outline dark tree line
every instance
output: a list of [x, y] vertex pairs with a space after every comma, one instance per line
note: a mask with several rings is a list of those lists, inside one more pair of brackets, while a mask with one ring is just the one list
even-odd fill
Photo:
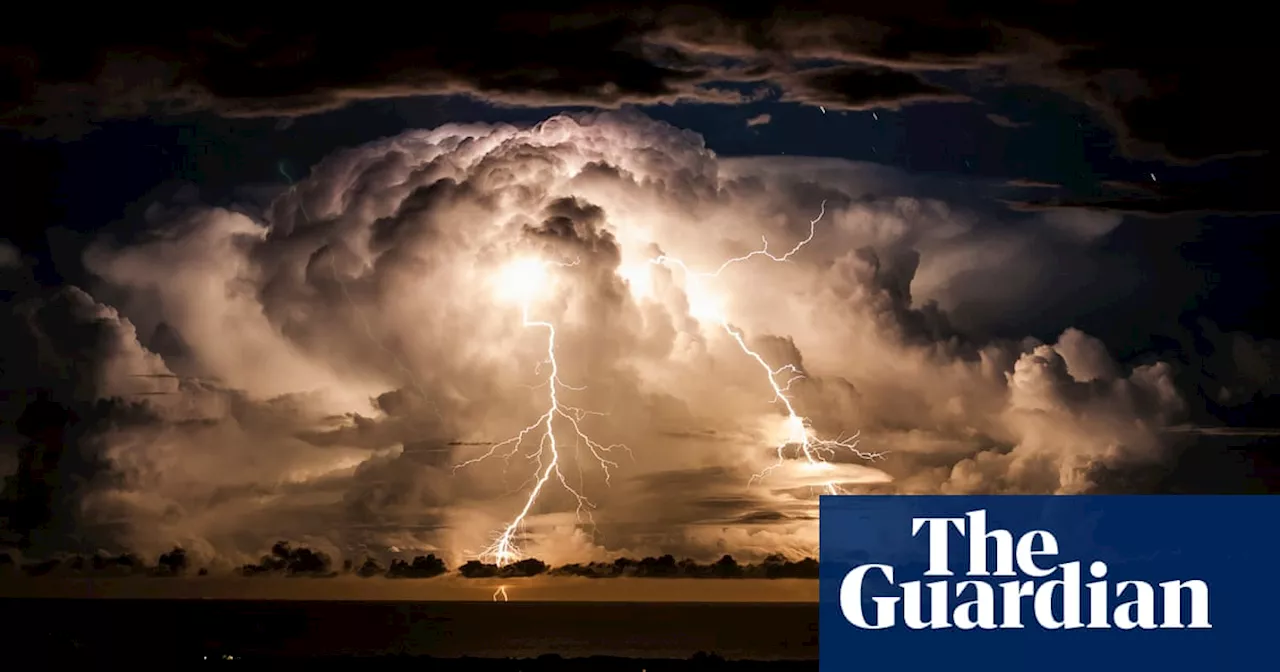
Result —
[[780, 555], [770, 555], [759, 564], [740, 564], [729, 554], [712, 563], [700, 563], [690, 559], [677, 560], [671, 554], [658, 557], [646, 557], [642, 559], [620, 558], [610, 563], [599, 562], [584, 564], [570, 564], [553, 569], [550, 574], [562, 576], [580, 576], [594, 578], [636, 577], [641, 578], [689, 578], [712, 579], [751, 578], [769, 579], [788, 578], [812, 579], [818, 577], [818, 562], [810, 557], [793, 562]]
[[[385, 567], [374, 558], [367, 558], [364, 562], [354, 573], [366, 578], [381, 576], [388, 578], [431, 578], [448, 573], [448, 568], [444, 561], [432, 554], [425, 556], [416, 556], [410, 561], [393, 559], [389, 567]], [[344, 563], [344, 572], [352, 572], [352, 562], [349, 560]]]
[[[817, 579], [819, 562], [811, 558], [791, 562], [781, 555], [771, 555], [759, 563], [740, 564], [729, 554], [710, 564], [665, 555], [639, 559], [619, 558], [611, 562], [596, 562], [552, 567], [538, 559], [530, 558], [502, 566], [471, 560], [457, 568], [456, 574], [467, 579], [532, 577], [541, 575], [582, 577], [603, 579], [626, 577], [645, 578], [750, 579]], [[243, 565], [236, 572], [245, 577], [273, 576], [330, 578], [345, 574], [368, 578], [432, 578], [450, 573], [450, 569], [442, 559], [433, 554], [406, 559], [393, 559], [388, 567], [370, 556], [358, 565], [347, 559], [336, 569], [329, 554], [280, 540], [255, 563]], [[33, 577], [46, 576], [55, 572], [85, 575], [179, 577], [193, 574], [189, 556], [181, 547], [160, 555], [153, 566], [133, 554], [81, 556], [73, 556], [19, 564], [9, 553], [0, 553], [0, 574], [18, 572]], [[205, 577], [209, 570], [200, 567], [194, 574]]]
[[[18, 571], [28, 576], [36, 577], [48, 575], [60, 570], [76, 574], [86, 574], [106, 576], [129, 576], [145, 574], [153, 576], [181, 576], [189, 571], [188, 557], [183, 549], [177, 548], [172, 551], [160, 555], [155, 565], [150, 565], [137, 555], [130, 553], [111, 555], [96, 554], [90, 557], [75, 555], [19, 564], [11, 554], [0, 552], [0, 574]], [[198, 574], [207, 574], [207, 570], [201, 569]]]
[[280, 541], [273, 545], [269, 554], [263, 555], [258, 563], [243, 565], [240, 571], [245, 576], [254, 576], [264, 574], [281, 574], [289, 576], [329, 577], [338, 575], [332, 569], [331, 559], [327, 554], [304, 547], [293, 548], [288, 542]]

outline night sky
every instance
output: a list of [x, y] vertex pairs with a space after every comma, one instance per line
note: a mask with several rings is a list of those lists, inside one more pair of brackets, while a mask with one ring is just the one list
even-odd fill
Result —
[[[447, 18], [257, 16], [251, 19], [105, 18], [91, 34], [72, 36], [52, 21], [0, 28], [0, 261], [2, 550], [29, 563], [60, 553], [136, 553], [148, 561], [177, 546], [215, 575], [256, 563], [280, 539], [324, 554], [333, 567], [436, 553], [452, 566], [535, 556], [555, 565], [667, 554], [711, 563], [727, 553], [745, 563], [816, 556], [816, 496], [822, 492], [1270, 492], [1275, 488], [1280, 328], [1276, 327], [1276, 127], [1255, 69], [1277, 55], [1259, 20], [1225, 13], [1143, 13], [1102, 3], [789, 3], [787, 12], [756, 3], [619, 6], [581, 2], [572, 13], [451, 6]], [[537, 438], [504, 447], [530, 458], [453, 470], [548, 412], [547, 382], [599, 416], [556, 415], [561, 467]], [[672, 265], [652, 264], [654, 250], [705, 269], [758, 248], [762, 236], [778, 256], [804, 237], [816, 216], [809, 245], [783, 263], [758, 255], [705, 287]], [[790, 388], [795, 411], [779, 405], [747, 350], [804, 378]], [[518, 304], [491, 286], [511, 261], [551, 260], [551, 275], [519, 276]], [[559, 381], [547, 379], [547, 335], [528, 320], [557, 325]], [[584, 416], [582, 431], [613, 451], [594, 455], [567, 419]]]

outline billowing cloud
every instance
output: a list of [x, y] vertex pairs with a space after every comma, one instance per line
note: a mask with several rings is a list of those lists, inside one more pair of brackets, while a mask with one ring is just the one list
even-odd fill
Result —
[[[67, 398], [127, 400], [131, 420], [99, 423], [84, 451], [102, 463], [101, 475], [74, 490], [74, 514], [86, 533], [150, 557], [181, 544], [197, 565], [254, 563], [277, 539], [288, 539], [331, 557], [436, 552], [452, 566], [480, 551], [523, 506], [541, 463], [523, 451], [454, 469], [538, 419], [548, 406], [547, 329], [522, 324], [520, 295], [529, 301], [528, 320], [555, 325], [561, 403], [583, 409], [581, 428], [608, 451], [603, 465], [562, 421], [556, 431], [562, 461], [522, 527], [521, 548], [553, 565], [668, 553], [706, 559], [814, 552], [817, 496], [829, 482], [853, 492], [1083, 492], [1095, 487], [1094, 474], [1162, 459], [1161, 428], [1178, 421], [1183, 405], [1167, 364], [1121, 367], [1095, 338], [1069, 328], [1055, 341], [972, 341], [955, 324], [985, 319], [968, 308], [981, 295], [991, 311], [1024, 309], [1060, 264], [1090, 257], [1095, 236], [1114, 222], [1044, 222], [1042, 226], [989, 226], [985, 215], [903, 192], [898, 174], [834, 160], [720, 159], [695, 135], [634, 114], [552, 118], [534, 127], [448, 125], [338, 152], [259, 213], [207, 207], [152, 208], [150, 234], [124, 245], [103, 240], [85, 254], [109, 307], [79, 290], [65, 290], [61, 314], [23, 313], [32, 351], [49, 352], [50, 321], [68, 312], [93, 331], [65, 379], [86, 381]], [[769, 366], [798, 373], [789, 395], [821, 437], [860, 434], [860, 449], [888, 454], [872, 462], [838, 449], [825, 465], [811, 465], [794, 450], [771, 472], [788, 429], [765, 375], [720, 323], [721, 316]], [[760, 249], [762, 236], [777, 255], [805, 238], [822, 206], [812, 242], [782, 263], [758, 255], [710, 279], [650, 260], [665, 253], [697, 272]], [[517, 260], [547, 261], [546, 278], [503, 274]]]

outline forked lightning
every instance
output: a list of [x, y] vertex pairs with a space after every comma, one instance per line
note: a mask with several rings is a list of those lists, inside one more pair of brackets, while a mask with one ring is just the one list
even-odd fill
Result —
[[[599, 464], [608, 483], [612, 468], [619, 465], [608, 456], [616, 449], [627, 449], [623, 444], [604, 445], [591, 438], [581, 426], [586, 417], [604, 414], [566, 405], [559, 396], [562, 391], [580, 391], [585, 388], [571, 386], [561, 381], [556, 349], [556, 328], [552, 322], [531, 318], [531, 304], [551, 281], [549, 267], [572, 267], [578, 263], [560, 264], [531, 259], [513, 262], [505, 270], [499, 282], [508, 295], [518, 300], [522, 327], [544, 329], [547, 335], [545, 359], [538, 364], [548, 366], [549, 372], [544, 383], [548, 391], [546, 411], [532, 423], [507, 440], [492, 445], [484, 455], [456, 464], [455, 471], [498, 455], [508, 461], [526, 448], [533, 447], [526, 457], [537, 464], [531, 487], [521, 509], [479, 556], [500, 566], [519, 560], [521, 556], [516, 539], [546, 485], [554, 478], [576, 499], [578, 516], [590, 518], [594, 504], [570, 484], [562, 472], [561, 446], [557, 434], [558, 427], [571, 433], [579, 447], [584, 445]], [[792, 364], [775, 368], [748, 345], [742, 332], [731, 325], [724, 315], [716, 313], [715, 320], [746, 355], [760, 367], [774, 395], [773, 401], [785, 409], [787, 435], [777, 447], [777, 462], [751, 478], [753, 483], [763, 478], [786, 461], [788, 447], [794, 446], [809, 466], [822, 467], [839, 452], [846, 451], [860, 459], [872, 461], [884, 458], [885, 453], [859, 450], [858, 434], [849, 437], [823, 438], [817, 435], [809, 420], [798, 412], [789, 394], [791, 385], [805, 376]], [[762, 237], [762, 247], [745, 255], [727, 260], [712, 272], [694, 272], [680, 259], [665, 254], [649, 261], [653, 264], [678, 266], [689, 276], [715, 278], [732, 266], [760, 256], [774, 262], [787, 262], [814, 238], [817, 224], [825, 214], [825, 200], [819, 215], [811, 221], [808, 236], [783, 255], [770, 252], [767, 238]], [[824, 487], [832, 495], [841, 492], [836, 482], [828, 481]]]
[[[885, 452], [868, 452], [859, 449], [859, 434], [826, 439], [819, 437], [808, 419], [797, 412], [793, 401], [788, 395], [791, 385], [805, 376], [791, 364], [774, 368], [758, 353], [749, 347], [742, 332], [731, 325], [723, 314], [716, 312], [715, 319], [721, 328], [729, 335], [742, 351], [762, 369], [765, 378], [774, 394], [773, 403], [781, 404], [787, 415], [787, 436], [777, 447], [777, 462], [752, 477], [752, 483], [758, 481], [783, 464], [786, 458], [786, 448], [794, 445], [810, 466], [821, 467], [840, 451], [846, 451], [861, 459], [871, 461], [884, 458]], [[665, 254], [650, 260], [655, 265], [671, 264], [680, 267], [686, 275], [704, 278], [715, 278], [733, 265], [758, 257], [763, 257], [774, 262], [787, 262], [814, 239], [817, 224], [825, 214], [825, 200], [818, 216], [810, 221], [809, 235], [784, 254], [777, 255], [769, 251], [768, 239], [762, 236], [762, 247], [742, 256], [729, 259], [711, 272], [694, 272], [681, 260]], [[828, 481], [824, 488], [831, 494], [838, 494], [842, 491], [834, 481]], [[785, 381], [778, 380], [785, 375]]]
[[559, 398], [562, 391], [580, 391], [586, 388], [571, 386], [561, 381], [556, 349], [556, 329], [553, 322], [531, 319], [531, 305], [551, 280], [548, 267], [573, 267], [579, 262], [559, 264], [530, 259], [515, 262], [506, 268], [500, 281], [502, 291], [519, 301], [522, 327], [546, 330], [546, 358], [539, 363], [538, 369], [547, 364], [549, 372], [544, 383], [548, 391], [547, 409], [537, 420], [507, 440], [494, 444], [482, 456], [455, 465], [454, 471], [490, 458], [504, 449], [510, 449], [500, 454], [507, 461], [529, 445], [537, 446], [527, 457], [537, 463], [532, 486], [522, 508], [479, 557], [501, 566], [520, 560], [521, 554], [516, 544], [516, 538], [545, 486], [553, 477], [576, 499], [578, 516], [590, 519], [594, 504], [570, 484], [563, 474], [561, 448], [556, 433], [558, 425], [567, 429], [575, 439], [578, 447], [585, 446], [602, 468], [607, 484], [611, 476], [611, 468], [619, 465], [607, 456], [615, 449], [628, 450], [624, 444], [603, 445], [586, 434], [582, 427], [585, 417], [605, 414], [567, 405]]

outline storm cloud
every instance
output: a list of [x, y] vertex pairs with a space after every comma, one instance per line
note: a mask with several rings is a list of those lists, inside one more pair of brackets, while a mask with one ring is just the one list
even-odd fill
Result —
[[[582, 428], [609, 451], [604, 464], [561, 426], [562, 475], [547, 485], [523, 528], [519, 544], [526, 553], [556, 565], [669, 553], [708, 560], [729, 553], [750, 563], [780, 552], [794, 558], [816, 552], [816, 497], [830, 481], [851, 492], [1068, 493], [1094, 491], [1100, 474], [1165, 458], [1162, 429], [1179, 422], [1186, 405], [1167, 363], [1122, 367], [1096, 338], [1072, 328], [1047, 344], [1032, 339], [975, 341], [956, 326], [984, 319], [965, 307], [982, 295], [989, 310], [1023, 310], [1060, 268], [1095, 255], [1092, 245], [1112, 219], [1037, 220], [1037, 226], [991, 226], [985, 215], [931, 198], [894, 195], [895, 173], [849, 162], [718, 158], [696, 135], [631, 113], [553, 117], [535, 126], [446, 125], [334, 153], [262, 210], [157, 204], [149, 212], [149, 233], [125, 242], [102, 238], [84, 257], [100, 283], [18, 312], [32, 352], [58, 353], [48, 334], [82, 334], [73, 355], [41, 355], [28, 379], [59, 379], [56, 366], [73, 366], [83, 388], [58, 392], [83, 408], [110, 405], [76, 449], [99, 466], [60, 496], [85, 536], [150, 557], [181, 545], [198, 565], [251, 563], [280, 538], [334, 557], [432, 552], [455, 566], [479, 552], [522, 507], [539, 464], [530, 450], [454, 469], [538, 419], [548, 402], [545, 329], [522, 326], [521, 308], [498, 279], [512, 260], [537, 259], [552, 263], [529, 318], [554, 324], [563, 402], [583, 409]], [[860, 449], [886, 454], [874, 462], [841, 450], [817, 468], [790, 450], [781, 466], [753, 479], [776, 462], [786, 423], [768, 380], [713, 316], [722, 315], [770, 365], [804, 374], [789, 388], [796, 406], [821, 436], [860, 435]], [[812, 242], [783, 263], [756, 256], [711, 279], [650, 261], [663, 253], [703, 271], [767, 245], [780, 253], [804, 239], [818, 213]], [[52, 331], [51, 319], [78, 325]]]
[[451, 6], [448, 20], [389, 22], [374, 16], [307, 16], [261, 9], [252, 17], [223, 20], [156, 17], [165, 23], [144, 27], [127, 21], [68, 44], [58, 22], [33, 20], [5, 35], [0, 120], [11, 125], [55, 131], [66, 124], [156, 112], [206, 109], [230, 116], [293, 116], [337, 108], [357, 100], [462, 93], [500, 104], [530, 106], [700, 103], [731, 104], [779, 95], [830, 108], [884, 107], [960, 97], [936, 76], [968, 71], [991, 83], [1035, 86], [1070, 96], [1096, 110], [1119, 134], [1126, 154], [1186, 161], [1259, 152], [1275, 147], [1276, 134], [1250, 63], [1273, 61], [1274, 45], [1263, 22], [1223, 8], [1212, 14], [1122, 12], [1103, 2], [984, 3], [983, 7], [940, 7], [933, 3], [838, 3], [822, 0], [793, 3], [784, 12], [767, 5], [710, 2], [646, 3], [643, 8], [604, 2], [538, 4], [494, 21], [487, 7]]

